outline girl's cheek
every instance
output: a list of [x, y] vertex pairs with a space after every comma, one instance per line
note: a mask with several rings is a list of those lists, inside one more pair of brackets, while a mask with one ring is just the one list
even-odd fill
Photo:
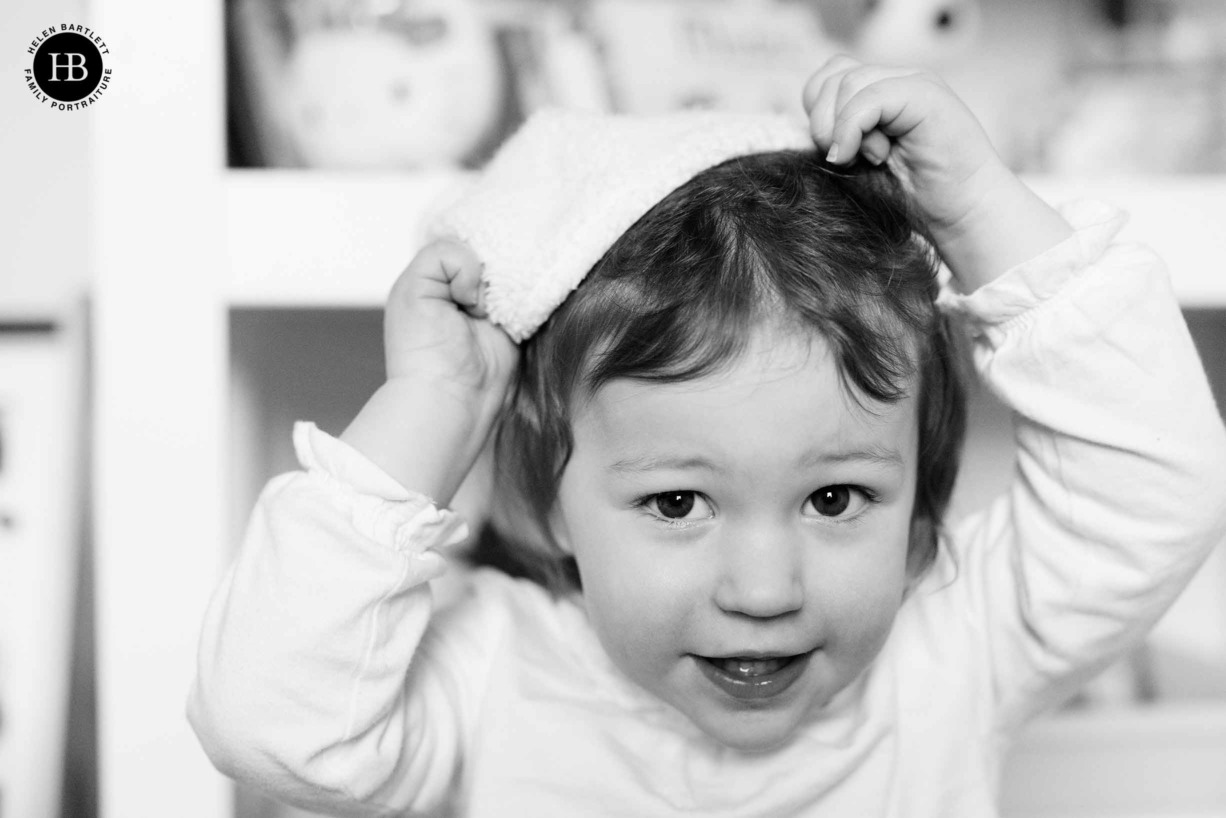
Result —
[[854, 599], [846, 600], [846, 606], [841, 617], [854, 639], [875, 654], [888, 636], [901, 603], [904, 582], [889, 578], [862, 589]]

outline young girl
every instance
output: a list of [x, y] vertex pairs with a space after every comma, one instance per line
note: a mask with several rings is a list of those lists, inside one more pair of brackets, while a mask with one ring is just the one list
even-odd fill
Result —
[[[1023, 721], [1057, 702], [1140, 637], [1178, 593], [1226, 527], [1226, 436], [1161, 264], [1145, 249], [1111, 243], [1122, 218], [1101, 204], [1052, 211], [1005, 169], [970, 113], [937, 78], [835, 59], [805, 89], [811, 133], [798, 136], [778, 121], [703, 114], [644, 120], [559, 115], [530, 122], [440, 223], [451, 239], [427, 245], [394, 286], [386, 312], [387, 379], [338, 441], [306, 423], [294, 428], [302, 471], [274, 479], [258, 501], [244, 545], [208, 611], [189, 716], [210, 758], [224, 772], [312, 810], [353, 815], [587, 816], [992, 815], [1003, 752]], [[955, 475], [964, 411], [948, 326], [951, 315], [969, 326], [980, 376], [1016, 412], [1017, 472], [1008, 493], [949, 532], [940, 527]], [[505, 568], [471, 571], [458, 598], [433, 610], [431, 583], [445, 571], [440, 551], [467, 538], [465, 525], [447, 508], [496, 429], [493, 517], [481, 549]], [[961, 292], [937, 292], [934, 246]]]

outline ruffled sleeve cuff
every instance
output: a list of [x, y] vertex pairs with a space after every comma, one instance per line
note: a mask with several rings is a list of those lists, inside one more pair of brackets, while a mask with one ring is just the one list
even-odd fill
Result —
[[428, 554], [429, 550], [456, 545], [468, 538], [468, 527], [458, 515], [448, 509], [440, 509], [426, 496], [406, 489], [388, 474], [351, 446], [317, 428], [314, 423], [300, 421], [294, 424], [293, 442], [300, 465], [311, 475], [327, 484], [339, 501], [348, 507], [353, 527], [364, 536], [395, 551], [419, 556], [431, 563], [435, 573], [442, 573], [443, 565], [437, 554]]
[[972, 326], [981, 330], [1008, 322], [1050, 299], [1101, 257], [1128, 219], [1120, 209], [1102, 202], [1085, 200], [1070, 203], [1058, 209], [1074, 229], [1073, 235], [1040, 255], [1009, 270], [993, 281], [968, 294], [960, 294], [947, 287], [943, 288], [936, 304], [945, 312], [965, 318]]

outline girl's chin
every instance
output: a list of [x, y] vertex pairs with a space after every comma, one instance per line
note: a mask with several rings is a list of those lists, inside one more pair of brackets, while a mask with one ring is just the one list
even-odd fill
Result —
[[734, 733], [723, 731], [716, 733], [704, 730], [708, 736], [723, 746], [741, 753], [750, 754], [768, 754], [786, 746], [795, 735], [797, 729], [793, 728], [785, 731], [774, 731], [759, 733], [751, 731], [742, 731]]
[[802, 721], [796, 714], [752, 712], [729, 713], [725, 712], [713, 718], [697, 718], [692, 714], [688, 714], [691, 720], [708, 738], [729, 749], [748, 754], [767, 754], [785, 746], [796, 736]]

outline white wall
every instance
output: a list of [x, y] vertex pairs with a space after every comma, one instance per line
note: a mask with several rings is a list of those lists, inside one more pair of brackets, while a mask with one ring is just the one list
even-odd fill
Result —
[[20, 80], [31, 61], [30, 42], [44, 28], [70, 22], [88, 25], [84, 0], [41, 0], [37, 3], [19, 0], [0, 3], [0, 113], [0, 241], [0, 317], [42, 316], [82, 292], [89, 277], [88, 230], [88, 132], [91, 114], [88, 109], [61, 113], [40, 105]]

